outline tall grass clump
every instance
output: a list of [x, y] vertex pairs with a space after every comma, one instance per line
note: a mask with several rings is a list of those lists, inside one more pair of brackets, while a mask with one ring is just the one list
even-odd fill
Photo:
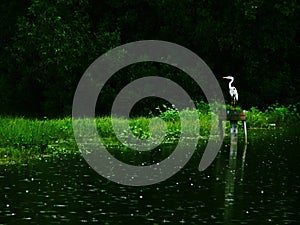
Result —
[[43, 155], [51, 154], [51, 155], [64, 152], [68, 152], [74, 149], [75, 144], [72, 132], [72, 127], [71, 118], [68, 118], [52, 120], [47, 119], [43, 120], [19, 118], [1, 117], [0, 120], [0, 157], [19, 157], [32, 156], [40, 154], [45, 154]]
[[[185, 118], [189, 118], [189, 114], [193, 112], [189, 109], [182, 110], [179, 114], [179, 112], [174, 106], [170, 107], [163, 105], [162, 109], [158, 107], [159, 113], [159, 117], [166, 121], [168, 125], [169, 129], [167, 133], [170, 136], [179, 138], [181, 133], [181, 127], [180, 125], [181, 121], [180, 114]], [[211, 112], [209, 104], [201, 101], [196, 103], [196, 110], [198, 115], [198, 119], [200, 124], [200, 131], [199, 135], [205, 137], [207, 137], [210, 133], [212, 122], [212, 120], [217, 119], [217, 115], [212, 112]], [[187, 125], [191, 127], [190, 131], [194, 131], [195, 121], [192, 121], [188, 119], [188, 120], [181, 122], [186, 122], [191, 123]]]
[[247, 113], [247, 124], [248, 122], [250, 128], [270, 128], [279, 127], [292, 126], [298, 123], [299, 123], [300, 115], [297, 109], [297, 105], [293, 105], [281, 106], [279, 104], [275, 104], [266, 108], [266, 110], [260, 110], [255, 107], [252, 107]]
[[[0, 117], [0, 161], [6, 158], [20, 158], [37, 157], [42, 155], [49, 156], [67, 154], [75, 154], [79, 153], [77, 145], [74, 138], [72, 123], [72, 119], [68, 117], [60, 119], [42, 119], [44, 120], [9, 117]], [[209, 137], [212, 125], [216, 126], [219, 119], [216, 113], [212, 112], [209, 105], [204, 102], [197, 103], [197, 113], [200, 125], [200, 131], [197, 131], [198, 125], [196, 121], [190, 119], [194, 112], [189, 109], [184, 109], [179, 112], [175, 107], [162, 106], [157, 108], [159, 119], [153, 121], [153, 116], [132, 118], [128, 121], [123, 118], [114, 118], [114, 123], [117, 124], [119, 136], [125, 140], [134, 136], [139, 139], [143, 139], [153, 141], [159, 141], [159, 143], [176, 143], [182, 135], [182, 123], [189, 128], [184, 131], [186, 136], [195, 137], [196, 132], [204, 139]], [[252, 129], [259, 128], [272, 128], [290, 126], [294, 126], [300, 121], [300, 115], [297, 109], [297, 105], [282, 106], [275, 104], [262, 111], [255, 107], [253, 107], [247, 110], [246, 117], [248, 128]], [[91, 132], [90, 125], [95, 123], [99, 136], [95, 136], [99, 141], [99, 137], [104, 145], [115, 147], [124, 145], [117, 137], [114, 130], [111, 117], [99, 117], [95, 119], [81, 119], [77, 121], [79, 126], [80, 136], [90, 138], [93, 134], [88, 134]], [[86, 120], [92, 122], [87, 125]], [[226, 123], [227, 129], [229, 128], [229, 123]], [[241, 108], [233, 108], [237, 110], [241, 110]], [[222, 106], [211, 106], [217, 108]], [[227, 106], [228, 109], [234, 109]], [[160, 123], [163, 119], [164, 123]]]

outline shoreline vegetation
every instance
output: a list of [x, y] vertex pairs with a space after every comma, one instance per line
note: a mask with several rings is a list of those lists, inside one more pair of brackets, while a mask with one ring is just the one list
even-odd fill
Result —
[[[73, 132], [72, 123], [72, 118], [68, 117], [59, 119], [30, 119], [19, 117], [0, 117], [0, 164], [13, 163], [34, 158], [51, 157], [66, 155], [75, 155], [80, 153], [76, 144]], [[293, 105], [285, 106], [281, 106], [275, 104], [262, 111], [254, 107], [246, 111], [247, 126], [249, 130], [254, 129], [269, 129], [284, 128], [290, 126], [295, 126], [300, 121], [300, 114], [297, 110], [297, 106]], [[181, 124], [178, 111], [174, 108], [165, 106], [156, 109], [159, 111], [158, 117], [165, 121], [166, 126], [161, 127], [162, 124], [154, 125], [152, 132], [160, 132], [165, 127], [166, 132], [162, 144], [176, 144], [181, 134]], [[111, 122], [111, 118], [107, 116], [96, 118], [96, 126], [102, 142], [107, 148], [125, 149], [115, 135]], [[200, 125], [199, 142], [207, 140], [210, 135], [212, 120], [217, 117], [211, 112], [208, 104], [202, 102], [196, 106]], [[121, 134], [124, 138], [128, 137], [128, 132], [132, 132], [132, 134], [140, 139], [144, 139], [151, 138], [151, 132], [149, 129], [149, 124], [153, 115], [146, 117], [130, 118], [129, 123], [130, 130], [126, 130]], [[126, 125], [127, 121], [121, 118], [116, 118], [115, 122], [121, 126]], [[224, 122], [226, 133], [227, 135], [229, 131], [229, 122]], [[182, 113], [186, 116], [190, 111], [185, 109]], [[189, 126], [193, 127], [196, 123], [191, 123]]]

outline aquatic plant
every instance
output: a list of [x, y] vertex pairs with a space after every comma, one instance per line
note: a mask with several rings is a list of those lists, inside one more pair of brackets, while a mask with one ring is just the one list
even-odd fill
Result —
[[[79, 152], [74, 138], [72, 126], [72, 119], [68, 117], [60, 119], [49, 119], [45, 118], [41, 120], [18, 117], [0, 117], [0, 159], [15, 158], [23, 158], [45, 156], [56, 156], [70, 154], [78, 154]], [[297, 109], [297, 105], [282, 106], [275, 104], [263, 111], [255, 107], [250, 108], [246, 113], [247, 119], [247, 124], [249, 129], [262, 128], [275, 128], [295, 125], [300, 120], [300, 115]], [[176, 143], [181, 134], [181, 129], [180, 114], [188, 117], [192, 111], [188, 109], [181, 111], [179, 115], [177, 108], [164, 106], [158, 107], [159, 113], [158, 117], [164, 120], [166, 124], [166, 132], [162, 143]], [[129, 131], [138, 138], [144, 139], [151, 138], [152, 134], [149, 128], [150, 121], [154, 117], [139, 117], [129, 119], [129, 129], [127, 129], [127, 121], [122, 118], [114, 118], [114, 122], [120, 126], [124, 126], [124, 130], [120, 133], [124, 138], [129, 137]], [[95, 121], [98, 133], [104, 145], [109, 146], [122, 146], [122, 144], [118, 139], [115, 134], [110, 117], [97, 117]], [[200, 102], [196, 104], [197, 110], [200, 126], [199, 137], [205, 139], [209, 138], [212, 122], [218, 119], [217, 115], [213, 112], [211, 112], [208, 104], [204, 102]], [[80, 126], [83, 134], [87, 134], [89, 128], [85, 126], [84, 120], [82, 120]], [[164, 128], [159, 125], [155, 125], [152, 131], [157, 134]], [[193, 130], [196, 122], [187, 120], [188, 126]], [[225, 122], [227, 131], [230, 124]]]

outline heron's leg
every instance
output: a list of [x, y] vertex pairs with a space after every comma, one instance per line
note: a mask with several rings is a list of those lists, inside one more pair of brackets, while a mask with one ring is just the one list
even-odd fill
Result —
[[233, 106], [235, 107], [237, 102], [235, 98], [233, 98]]

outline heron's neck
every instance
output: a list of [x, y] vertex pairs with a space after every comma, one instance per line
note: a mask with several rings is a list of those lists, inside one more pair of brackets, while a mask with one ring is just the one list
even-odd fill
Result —
[[232, 86], [232, 84], [234, 80], [233, 77], [229, 83], [229, 88], [233, 87]]

